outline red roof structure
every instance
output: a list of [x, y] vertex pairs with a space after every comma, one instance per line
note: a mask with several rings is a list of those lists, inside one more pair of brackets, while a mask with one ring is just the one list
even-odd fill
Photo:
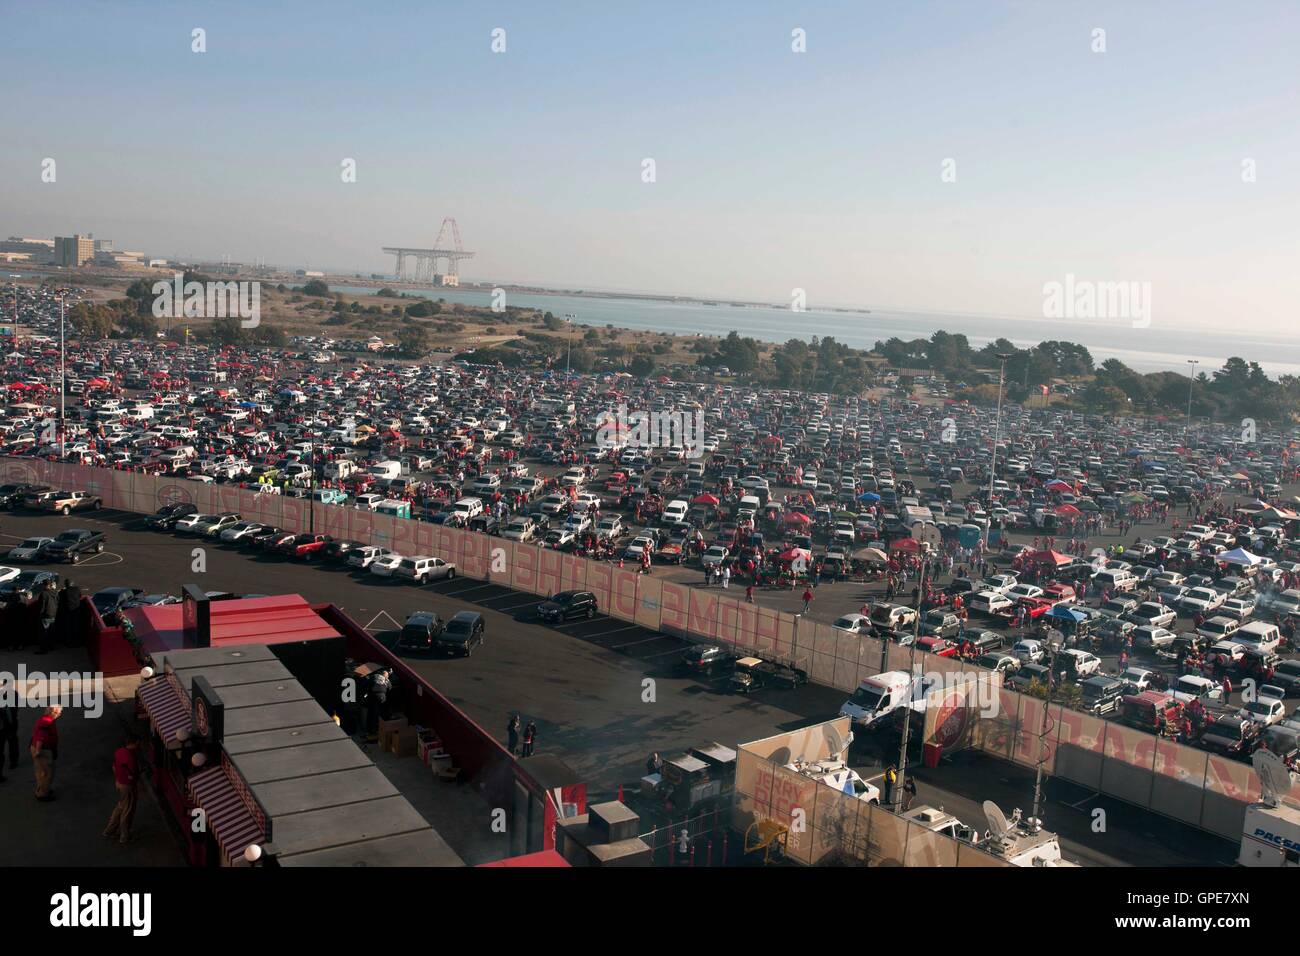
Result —
[[[210, 603], [211, 647], [256, 643], [269, 645], [342, 636], [316, 612], [302, 596], [292, 594], [254, 598], [215, 600]], [[184, 649], [183, 604], [133, 608], [124, 612], [135, 627], [135, 633], [147, 652]]]

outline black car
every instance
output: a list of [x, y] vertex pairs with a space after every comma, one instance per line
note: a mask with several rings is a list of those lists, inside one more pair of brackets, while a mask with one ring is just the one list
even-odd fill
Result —
[[711, 677], [719, 673], [731, 673], [737, 659], [735, 655], [716, 645], [703, 644], [691, 647], [682, 653], [679, 663], [679, 669], [690, 674]]
[[436, 640], [444, 632], [445, 624], [434, 611], [419, 611], [410, 615], [402, 629], [397, 642], [398, 649], [408, 651], [430, 651], [434, 649]]
[[468, 526], [468, 530], [479, 533], [491, 535], [500, 535], [502, 528], [498, 519], [494, 516], [485, 513], [476, 516], [469, 521]]
[[25, 495], [34, 492], [46, 490], [40, 486], [28, 484], [5, 484], [0, 486], [0, 508], [12, 509], [21, 505]]
[[1284, 689], [1288, 696], [1300, 695], [1300, 660], [1286, 659], [1278, 662], [1275, 667], [1273, 675], [1268, 682]]
[[60, 576], [55, 572], [44, 570], [23, 570], [19, 575], [0, 585], [0, 601], [6, 601], [17, 600], [25, 602], [29, 601], [44, 588], [46, 581], [53, 581], [57, 584]]
[[245, 539], [251, 549], [258, 551], [274, 552], [281, 542], [295, 536], [293, 532], [288, 532], [281, 528], [272, 528], [249, 539]]
[[462, 611], [453, 616], [436, 639], [437, 649], [445, 653], [469, 657], [474, 648], [484, 644], [485, 622], [482, 613], [470, 611]]
[[543, 619], [553, 623], [558, 623], [578, 618], [592, 618], [598, 611], [597, 600], [594, 594], [584, 591], [563, 591], [556, 594], [539, 606], [538, 615]]
[[1259, 723], [1233, 715], [1223, 715], [1204, 732], [1198, 744], [1204, 749], [1231, 757], [1248, 760], [1253, 750], [1261, 729]]
[[342, 540], [336, 539], [328, 542], [322, 550], [322, 555], [325, 560], [333, 562], [346, 562], [352, 551], [365, 546], [363, 542], [352, 540]]
[[100, 590], [92, 596], [91, 601], [104, 623], [111, 626], [119, 623], [121, 610], [126, 606], [144, 594], [144, 590], [140, 588], [122, 587], [111, 587]]

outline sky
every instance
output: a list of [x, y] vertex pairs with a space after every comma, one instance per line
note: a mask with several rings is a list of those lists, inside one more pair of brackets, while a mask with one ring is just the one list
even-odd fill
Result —
[[[443, 217], [456, 217], [465, 246], [478, 254], [461, 268], [463, 279], [783, 302], [802, 288], [810, 305], [1024, 316], [1042, 314], [1045, 282], [1150, 282], [1152, 325], [1291, 334], [1300, 293], [1300, 3], [1000, 1], [936, 2], [596, 2], [160, 3], [126, 0], [48, 4], [0, 0], [0, 234], [34, 236], [88, 232], [158, 257], [230, 258], [318, 269], [392, 271], [382, 245], [432, 246]], [[56, 182], [41, 182], [43, 159], [56, 160]], [[205, 30], [206, 53], [192, 52], [193, 29]], [[356, 160], [356, 182], [342, 182], [343, 160]], [[505, 52], [492, 51], [494, 29], [504, 30]], [[806, 53], [792, 50], [794, 30], [806, 36]], [[654, 182], [643, 181], [643, 160], [654, 160]]]

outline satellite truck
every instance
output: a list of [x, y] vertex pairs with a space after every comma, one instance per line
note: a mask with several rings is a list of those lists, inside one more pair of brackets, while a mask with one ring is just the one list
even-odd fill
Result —
[[1253, 754], [1252, 763], [1260, 779], [1262, 793], [1260, 802], [1249, 805], [1246, 810], [1238, 859], [1238, 866], [1255, 867], [1291, 868], [1300, 866], [1300, 809], [1288, 796], [1293, 784], [1292, 774], [1283, 759], [1276, 753], [1260, 749]]
[[1063, 859], [1058, 838], [1055, 834], [1043, 829], [1040, 820], [1032, 817], [1025, 820], [1021, 820], [1021, 811], [1017, 808], [1009, 821], [994, 801], [988, 800], [983, 803], [983, 808], [989, 828], [984, 841], [980, 844], [981, 848], [1015, 866], [1063, 868], [1079, 865]]

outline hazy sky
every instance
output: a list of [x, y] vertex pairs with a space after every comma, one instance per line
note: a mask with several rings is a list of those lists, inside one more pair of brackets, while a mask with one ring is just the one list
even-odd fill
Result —
[[[1293, 329], [1300, 295], [1300, 4], [1293, 2], [772, 2], [327, 3], [0, 2], [0, 233], [42, 236], [86, 231], [150, 253], [388, 271], [382, 244], [431, 245], [443, 216], [455, 216], [473, 259], [463, 277], [781, 301], [803, 287], [810, 305], [847, 304], [935, 311], [1040, 314], [1043, 283], [1065, 277], [1151, 282], [1153, 325]], [[42, 158], [57, 159], [57, 183], [40, 182]], [[206, 29], [207, 53], [191, 53], [192, 28]], [[340, 162], [356, 159], [357, 183], [341, 183]], [[807, 53], [792, 53], [792, 29], [806, 30]], [[506, 53], [491, 52], [491, 30], [506, 30]], [[655, 159], [657, 182], [642, 183], [641, 161]], [[1106, 53], [1092, 52], [1094, 28], [1105, 29]], [[946, 158], [956, 160], [956, 182], [940, 179]], [[1242, 182], [1244, 159], [1256, 163], [1257, 182]]]

